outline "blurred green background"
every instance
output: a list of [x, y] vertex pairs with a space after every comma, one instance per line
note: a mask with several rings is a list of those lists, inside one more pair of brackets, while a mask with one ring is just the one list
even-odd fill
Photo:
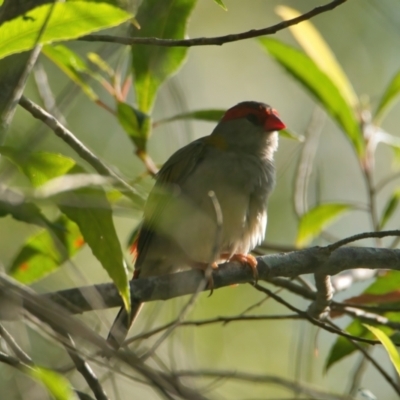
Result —
[[[159, 350], [159, 356], [170, 369], [224, 369], [276, 375], [307, 382], [337, 393], [345, 391], [358, 356], [352, 356], [336, 365], [325, 375], [323, 367], [329, 349], [336, 338], [304, 322], [294, 321], [241, 322], [203, 327], [180, 327]], [[276, 109], [289, 129], [303, 135], [317, 106], [313, 99], [264, 51], [256, 40], [246, 40], [220, 46], [190, 47], [186, 65], [160, 89], [154, 109], [155, 120], [187, 111], [209, 108], [227, 108], [241, 101], [254, 100], [268, 103]], [[329, 44], [357, 92], [374, 106], [388, 83], [400, 67], [400, 6], [396, 0], [350, 0], [334, 10], [318, 16], [311, 21]], [[68, 126], [89, 148], [131, 182], [144, 172], [144, 166], [134, 154], [134, 148], [115, 118], [88, 100], [65, 75], [46, 59], [42, 58], [53, 92], [67, 104], [62, 111]], [[320, 139], [310, 186], [309, 201], [312, 206], [318, 201], [349, 201], [365, 203], [366, 189], [351, 147], [336, 125], [327, 117]], [[211, 0], [199, 0], [188, 25], [189, 37], [210, 37], [265, 27], [281, 21], [274, 11], [277, 5], [290, 6], [303, 12], [320, 5], [321, 1], [225, 0], [228, 11], [224, 11]], [[278, 184], [269, 202], [267, 242], [294, 245], [298, 223], [293, 210], [293, 185], [301, 144], [282, 137], [276, 159]], [[43, 292], [109, 281], [108, 276], [86, 247], [56, 272], [31, 286], [39, 292]], [[214, 127], [210, 122], [178, 121], [155, 128], [149, 143], [149, 154], [159, 166], [176, 150], [194, 139], [209, 134]], [[264, 297], [248, 285], [217, 290], [211, 297], [204, 293], [189, 316], [190, 320], [237, 314]], [[54, 151], [75, 157], [69, 148], [23, 110], [18, 109], [9, 133], [7, 144], [11, 146], [28, 146], [34, 150]], [[219, 399], [258, 399], [293, 398], [287, 390], [272, 385], [250, 384], [221, 380], [209, 395]], [[7, 325], [38, 362], [61, 367], [70, 362], [62, 349], [49, 346], [34, 330], [21, 323]], [[35, 227], [4, 217], [0, 222], [0, 255], [2, 265], [7, 266], [26, 239], [36, 231]], [[158, 326], [173, 319], [188, 299], [184, 298], [161, 303], [146, 305], [131, 333], [136, 334], [151, 326]], [[0, 387], [7, 388], [9, 399], [25, 398], [28, 390], [30, 399], [45, 398], [46, 394], [34, 382], [0, 365]], [[367, 214], [360, 212], [353, 212], [333, 225], [329, 232], [340, 238], [371, 229]], [[393, 399], [397, 397], [373, 368], [369, 367], [360, 386], [367, 387], [381, 399]], [[140, 211], [120, 210], [115, 217], [117, 231], [123, 245], [141, 217]], [[136, 398], [158, 398], [154, 391], [118, 375], [116, 379], [121, 399], [131, 398], [133, 384]], [[102, 54], [113, 53], [108, 62], [114, 63], [124, 47], [104, 44], [73, 42], [68, 45], [83, 56], [89, 51], [98, 51]], [[106, 310], [81, 317], [105, 336], [118, 310]], [[381, 146], [377, 151], [375, 180], [379, 180], [394, 171], [391, 149]], [[398, 136], [400, 104], [396, 104], [382, 126], [389, 133]], [[270, 300], [255, 309], [253, 313], [272, 314], [287, 313], [284, 308]], [[25, 95], [40, 103], [34, 82], [30, 77]], [[374, 353], [386, 369], [391, 372], [391, 366], [382, 349], [374, 349]], [[396, 185], [395, 180], [378, 198], [379, 210]], [[277, 33], [276, 37], [290, 44], [297, 44], [288, 30]], [[21, 176], [14, 174], [11, 179], [14, 185], [28, 185]], [[305, 310], [308, 304], [289, 295], [287, 299]], [[147, 177], [139, 185], [144, 192], [151, 188], [151, 180]], [[345, 297], [359, 293], [366, 284], [357, 284]], [[112, 106], [112, 99], [95, 84], [105, 102]], [[112, 398], [114, 390], [112, 380], [106, 380], [105, 387]], [[151, 346], [152, 338], [137, 345], [139, 350]], [[397, 228], [396, 216], [387, 228]], [[77, 376], [74, 382], [79, 387], [85, 385]], [[107, 373], [107, 368], [97, 367], [100, 375]], [[339, 324], [344, 327], [349, 321], [342, 317]], [[199, 379], [197, 388], [204, 388]]]

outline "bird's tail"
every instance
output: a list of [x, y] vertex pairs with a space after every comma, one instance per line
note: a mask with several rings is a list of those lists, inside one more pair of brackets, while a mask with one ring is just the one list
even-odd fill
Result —
[[131, 310], [129, 315], [124, 307], [121, 308], [114, 321], [107, 338], [107, 342], [116, 350], [118, 350], [126, 339], [128, 333], [131, 326], [138, 315], [142, 307], [143, 303], [136, 301], [132, 298]]

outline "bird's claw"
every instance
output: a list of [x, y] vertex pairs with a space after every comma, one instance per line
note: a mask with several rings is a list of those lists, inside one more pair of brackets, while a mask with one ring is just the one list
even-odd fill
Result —
[[257, 266], [258, 263], [256, 258], [253, 255], [249, 254], [244, 254], [238, 253], [240, 254], [235, 254], [231, 257], [230, 261], [236, 261], [245, 266], [249, 266], [252, 270], [253, 276], [255, 283], [257, 283], [259, 278], [259, 276]]

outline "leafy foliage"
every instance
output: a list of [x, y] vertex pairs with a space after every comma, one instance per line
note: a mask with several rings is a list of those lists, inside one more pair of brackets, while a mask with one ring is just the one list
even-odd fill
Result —
[[[12, 54], [31, 49], [37, 44], [38, 37], [40, 44], [50, 43], [56, 41], [69, 40], [102, 29], [118, 25], [126, 21], [131, 18], [131, 14], [111, 5], [104, 3], [99, 3], [94, 7], [90, 2], [80, 1], [74, 1], [76, 2], [56, 3], [54, 7], [50, 4], [43, 5], [35, 8], [24, 15], [3, 24], [0, 28], [0, 36], [2, 39], [2, 45], [0, 49], [0, 59]], [[43, 33], [39, 35], [49, 15], [50, 17]]]
[[[132, 69], [134, 77], [134, 85], [138, 107], [140, 111], [147, 113], [151, 112], [157, 91], [163, 82], [176, 71], [180, 67], [186, 56], [188, 49], [185, 47], [168, 47], [152, 46], [132, 45]], [[196, 0], [165, 0], [161, 2], [157, 0], [147, 0], [142, 3], [137, 14], [137, 19], [141, 27], [140, 31], [135, 33], [134, 37], [155, 37], [165, 39], [180, 39], [184, 38], [188, 18], [196, 3]], [[154, 18], [155, 14], [159, 18]]]

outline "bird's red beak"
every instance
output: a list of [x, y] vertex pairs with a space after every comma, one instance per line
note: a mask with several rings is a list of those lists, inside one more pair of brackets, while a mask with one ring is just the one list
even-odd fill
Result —
[[277, 111], [273, 110], [272, 111], [265, 120], [264, 127], [266, 131], [278, 131], [286, 128], [286, 126], [279, 117]]

